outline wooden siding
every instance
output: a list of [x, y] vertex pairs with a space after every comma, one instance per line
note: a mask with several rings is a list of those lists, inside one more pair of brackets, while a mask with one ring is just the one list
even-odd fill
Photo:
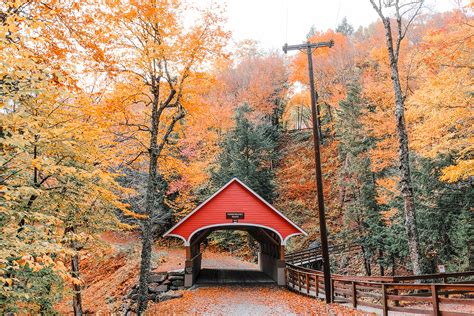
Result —
[[226, 212], [241, 212], [245, 214], [245, 219], [238, 219], [238, 223], [243, 225], [247, 224], [262, 225], [273, 229], [279, 232], [283, 239], [292, 234], [301, 232], [291, 224], [283, 217], [273, 210], [256, 196], [237, 181], [233, 181], [225, 189], [220, 192], [205, 204], [196, 212], [172, 230], [167, 233], [179, 235], [188, 240], [192, 233], [206, 226], [213, 225], [232, 224], [232, 219], [226, 219]]

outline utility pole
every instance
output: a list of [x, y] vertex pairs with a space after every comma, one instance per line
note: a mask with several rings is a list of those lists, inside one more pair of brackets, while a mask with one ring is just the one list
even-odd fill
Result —
[[313, 136], [314, 144], [316, 177], [318, 209], [319, 213], [320, 236], [323, 261], [324, 282], [325, 292], [325, 299], [326, 303], [331, 303], [333, 296], [331, 292], [331, 280], [327, 232], [325, 216], [322, 175], [320, 151], [320, 135], [319, 112], [317, 108], [317, 103], [318, 95], [315, 90], [312, 57], [312, 51], [321, 47], [327, 47], [331, 48], [334, 44], [332, 40], [328, 42], [320, 42], [314, 43], [308, 42], [298, 45], [291, 45], [285, 44], [282, 50], [286, 53], [291, 50], [306, 50], [308, 60], [308, 64], [311, 98], [311, 107], [313, 126]]

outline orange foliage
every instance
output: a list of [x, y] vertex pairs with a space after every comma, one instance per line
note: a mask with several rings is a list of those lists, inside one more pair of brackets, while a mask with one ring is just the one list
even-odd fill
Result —
[[[315, 240], [314, 236], [318, 231], [316, 192], [316, 186], [314, 162], [314, 155], [312, 137], [311, 131], [302, 131], [289, 134], [284, 136], [281, 143], [281, 150], [280, 163], [276, 170], [276, 177], [279, 184], [277, 189], [278, 197], [275, 203], [276, 207], [281, 209], [305, 229], [310, 235], [310, 240]], [[335, 141], [322, 147], [321, 152], [323, 175], [323, 191], [326, 203], [325, 204], [329, 229], [331, 233], [337, 233], [341, 227], [341, 218], [338, 205], [338, 191], [337, 172], [339, 165], [337, 157], [337, 145]]]
[[456, 161], [453, 165], [444, 169], [442, 180], [453, 182], [460, 180], [466, 180], [474, 175], [474, 160], [472, 156], [474, 152], [474, 124], [472, 87], [474, 83], [472, 76], [472, 53], [474, 46], [474, 30], [469, 24], [469, 18], [458, 11], [442, 17], [443, 28], [430, 30], [421, 43], [419, 76], [423, 83], [408, 100], [407, 107], [407, 116], [412, 136], [412, 148], [422, 155], [433, 158], [441, 154], [454, 154]]

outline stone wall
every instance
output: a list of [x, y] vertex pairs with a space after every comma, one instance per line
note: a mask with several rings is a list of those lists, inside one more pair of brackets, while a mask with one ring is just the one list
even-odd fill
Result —
[[[181, 293], [175, 291], [185, 289], [184, 284], [184, 270], [174, 270], [174, 271], [151, 273], [149, 279], [148, 292], [148, 300], [155, 302], [160, 302], [175, 298], [183, 297]], [[120, 313], [124, 315], [130, 315], [135, 313], [138, 294], [138, 283], [132, 287], [127, 295], [123, 298], [123, 302], [120, 309]]]

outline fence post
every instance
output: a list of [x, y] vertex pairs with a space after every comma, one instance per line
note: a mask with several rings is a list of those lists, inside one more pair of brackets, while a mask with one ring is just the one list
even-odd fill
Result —
[[436, 284], [432, 284], [431, 286], [432, 296], [433, 314], [433, 315], [437, 316], [440, 315], [439, 304], [439, 302], [437, 292], [437, 286]]
[[443, 278], [443, 283], [448, 283], [448, 278], [444, 273]]
[[315, 297], [318, 298], [319, 298], [319, 287], [318, 276], [319, 275], [315, 274], [315, 288], [316, 286], [315, 293]]
[[306, 274], [306, 286], [307, 294], [308, 296], [310, 291], [309, 286], [309, 275], [306, 271], [305, 276]]
[[357, 308], [357, 295], [356, 286], [356, 282], [353, 281], [352, 284], [352, 302], [353, 308]]
[[388, 305], [387, 298], [386, 285], [384, 284], [382, 284], [382, 300], [383, 316], [388, 316]]
[[332, 278], [330, 279], [331, 283], [331, 294], [330, 292], [331, 298], [331, 302], [334, 303], [335, 297], [335, 280]]
[[297, 274], [298, 282], [299, 292], [301, 292], [301, 280], [300, 271], [298, 271]]
[[[443, 283], [445, 284], [449, 283], [448, 280], [447, 276], [444, 274], [443, 277]], [[446, 291], [445, 289], [445, 295], [444, 293], [445, 298], [448, 298], [449, 296], [447, 289]]]
[[[398, 306], [400, 305], [399, 300], [394, 300], [393, 304], [395, 305], [393, 306]], [[399, 294], [399, 290], [397, 289], [395, 289], [394, 292], [395, 295], [398, 295]]]

